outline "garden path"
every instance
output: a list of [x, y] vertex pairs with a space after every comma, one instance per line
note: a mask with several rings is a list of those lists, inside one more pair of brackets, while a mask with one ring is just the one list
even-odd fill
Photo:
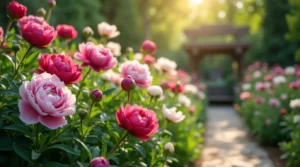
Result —
[[251, 141], [247, 135], [247, 131], [244, 127], [242, 122], [240, 118], [235, 111], [231, 107], [227, 106], [210, 106], [208, 112], [208, 120], [206, 128], [207, 129], [205, 137], [205, 146], [203, 152], [202, 159], [198, 162], [197, 167], [263, 167], [274, 167], [273, 163], [269, 158], [267, 153], [258, 145], [255, 142]]

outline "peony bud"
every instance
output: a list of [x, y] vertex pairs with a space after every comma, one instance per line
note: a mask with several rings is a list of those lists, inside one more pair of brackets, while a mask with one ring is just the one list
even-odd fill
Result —
[[154, 85], [149, 87], [148, 88], [147, 90], [149, 95], [154, 97], [158, 97], [162, 95], [163, 91], [161, 87], [159, 86]]
[[27, 7], [22, 5], [19, 3], [15, 1], [13, 1], [9, 3], [6, 9], [7, 14], [11, 19], [15, 19], [17, 20], [25, 16], [27, 11]]
[[94, 34], [94, 32], [91, 27], [85, 27], [83, 30], [83, 34], [85, 38], [88, 38], [93, 36]]
[[90, 163], [90, 167], [110, 167], [109, 161], [103, 157], [97, 157], [93, 159]]
[[174, 146], [171, 142], [167, 142], [169, 143], [165, 144], [164, 149], [165, 153], [168, 154], [173, 154], [174, 152]]
[[56, 5], [56, 1], [54, 0], [48, 0], [48, 7], [51, 8], [55, 7]]
[[90, 97], [91, 97], [93, 101], [98, 102], [100, 102], [102, 99], [103, 95], [101, 91], [97, 89], [95, 89], [91, 92]]
[[84, 119], [84, 117], [85, 119], [88, 114], [86, 110], [80, 110], [78, 113], [78, 114], [82, 121]]
[[43, 8], [39, 8], [36, 12], [36, 16], [43, 17], [46, 15], [46, 10]]
[[287, 114], [287, 110], [284, 108], [283, 107], [280, 111], [280, 114], [283, 115]]
[[129, 75], [121, 81], [121, 86], [124, 91], [129, 91], [133, 90], [136, 86], [136, 84], [132, 77]]
[[21, 48], [19, 44], [14, 44], [12, 47], [12, 49], [16, 54]]
[[142, 45], [140, 49], [144, 54], [153, 54], [155, 52], [156, 48], [156, 44], [153, 42], [149, 40], [145, 40]]

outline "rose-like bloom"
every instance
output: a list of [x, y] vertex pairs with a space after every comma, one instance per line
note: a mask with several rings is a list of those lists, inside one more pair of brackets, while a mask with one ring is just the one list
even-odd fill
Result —
[[90, 167], [110, 167], [110, 164], [108, 160], [103, 157], [97, 157], [93, 159], [90, 163]]
[[32, 21], [29, 22], [21, 27], [22, 35], [24, 39], [32, 45], [38, 48], [44, 48], [51, 43], [54, 39], [56, 35], [56, 32], [53, 27], [50, 26], [46, 24], [41, 25]]
[[156, 61], [155, 57], [154, 57], [150, 55], [146, 55], [144, 58], [144, 63], [149, 64], [150, 65], [155, 63]]
[[190, 107], [191, 105], [191, 100], [186, 96], [182, 94], [179, 94], [178, 98], [178, 102], [183, 105], [187, 107]]
[[190, 84], [186, 84], [184, 87], [184, 91], [185, 93], [196, 94], [198, 93], [198, 88], [194, 85]]
[[188, 75], [188, 73], [181, 69], [178, 69], [177, 72], [177, 77], [181, 82], [185, 83], [189, 83], [191, 80], [191, 76]]
[[43, 73], [41, 74], [34, 74], [31, 81], [26, 81], [21, 85], [20, 90], [20, 95], [22, 98], [18, 104], [20, 112], [20, 118], [24, 123], [29, 124], [35, 124], [39, 122], [45, 126], [51, 129], [55, 129], [64, 126], [67, 122], [64, 116], [69, 116], [75, 113], [76, 97], [72, 93], [65, 85], [56, 75], [52, 75], [47, 73]]
[[290, 66], [291, 67], [286, 67], [285, 70], [285, 74], [290, 75], [294, 75], [296, 73], [296, 69], [294, 67]]
[[276, 84], [277, 85], [286, 83], [287, 81], [285, 77], [281, 75], [274, 77], [273, 80], [274, 84]]
[[119, 126], [125, 129], [130, 133], [136, 137], [141, 140], [148, 140], [150, 139], [150, 135], [155, 134], [158, 130], [159, 126], [157, 116], [155, 112], [139, 106], [137, 105], [130, 106], [128, 103], [125, 108], [122, 105], [120, 108], [116, 113], [116, 118]]
[[177, 93], [183, 93], [184, 91], [184, 87], [183, 83], [179, 82], [175, 83], [169, 83], [170, 88], [172, 92]]
[[257, 82], [255, 88], [256, 86], [256, 90], [259, 91], [264, 91], [266, 89], [266, 85], [265, 84], [261, 82]]
[[54, 55], [49, 54], [46, 54], [42, 55], [39, 61], [39, 63], [40, 69], [36, 70], [40, 73], [46, 72], [51, 74], [55, 74], [62, 81], [66, 84], [70, 84], [77, 83], [82, 79], [82, 71], [78, 64], [70, 58], [70, 57], [58, 54], [57, 55], [53, 54]]
[[150, 74], [149, 68], [148, 65], [144, 64], [140, 64], [138, 61], [134, 60], [135, 61], [127, 61], [120, 65], [120, 66], [119, 70], [123, 78], [127, 77], [129, 75], [133, 78], [136, 83], [136, 85], [140, 87], [145, 88], [151, 85], [153, 77]]
[[272, 81], [273, 80], [273, 76], [271, 75], [266, 75], [264, 78], [265, 81], [268, 82]]
[[180, 122], [185, 119], [185, 115], [183, 115], [181, 111], [177, 112], [175, 111], [177, 110], [176, 107], [171, 108], [167, 108], [165, 104], [164, 104], [162, 108], [163, 117], [170, 121], [174, 123], [176, 123]]
[[77, 37], [77, 32], [75, 28], [73, 26], [64, 24], [60, 24], [59, 26], [58, 24], [56, 28], [57, 32], [57, 36], [61, 38], [69, 39], [71, 40]]
[[291, 82], [289, 86], [291, 90], [292, 89], [295, 90], [299, 88], [300, 86], [300, 81], [295, 81], [297, 82]]
[[117, 60], [113, 55], [109, 49], [103, 47], [103, 45], [95, 45], [94, 43], [90, 42], [86, 43], [83, 43], [79, 45], [79, 51], [81, 52], [76, 52], [74, 56], [77, 59], [83, 62], [82, 66], [88, 66], [94, 70], [94, 71], [98, 72], [101, 70], [108, 70], [116, 66], [117, 62]]
[[259, 71], [255, 71], [253, 74], [254, 79], [255, 78], [259, 78], [261, 76], [261, 72]]
[[12, 19], [19, 19], [25, 16], [27, 11], [27, 7], [15, 1], [13, 1], [9, 3], [6, 9], [7, 15]]
[[280, 100], [276, 98], [273, 98], [269, 99], [269, 105], [273, 107], [279, 107], [280, 105]]
[[106, 46], [107, 48], [111, 50], [112, 54], [115, 56], [120, 56], [121, 54], [121, 45], [118, 43], [112, 42], [108, 42]]
[[103, 23], [98, 24], [98, 31], [100, 35], [105, 37], [108, 38], [114, 38], [118, 36], [119, 36], [120, 32], [118, 30], [117, 32], [117, 27], [114, 25], [109, 25], [109, 24], [105, 22], [101, 22]]
[[250, 83], [246, 83], [242, 85], [242, 89], [243, 91], [247, 91], [251, 89], [251, 87], [252, 87]]
[[280, 114], [283, 115], [287, 114], [287, 110], [284, 108], [283, 107], [280, 111]]
[[300, 99], [293, 99], [295, 100], [291, 100], [290, 103], [290, 107], [293, 109], [300, 109]]
[[174, 153], [174, 149], [175, 151], [174, 146], [171, 142], [168, 142], [168, 143], [164, 145], [164, 151], [168, 153], [166, 154], [170, 154]]
[[148, 87], [147, 92], [148, 90], [148, 94], [151, 96], [158, 97], [162, 95], [163, 93], [163, 91], [161, 87], [156, 85], [151, 85], [153, 86]]
[[4, 39], [3, 38], [4, 32], [2, 27], [0, 25], [0, 40]]
[[153, 54], [155, 52], [156, 48], [156, 44], [153, 42], [149, 40], [145, 40], [142, 44], [142, 45], [140, 49], [142, 53], [143, 52], [145, 54]]
[[158, 59], [155, 65], [156, 68], [162, 72], [171, 73], [173, 73], [176, 69], [177, 65], [176, 62], [175, 62], [163, 57], [162, 57]]
[[272, 72], [277, 75], [284, 75], [285, 73], [285, 71], [281, 66], [277, 65], [273, 67]]
[[49, 23], [46, 23], [43, 17], [39, 17], [31, 15], [27, 16], [26, 16], [20, 19], [17, 24], [19, 27], [20, 28], [21, 28], [26, 24], [29, 22], [31, 22], [31, 21], [41, 25], [47, 24]]
[[251, 93], [249, 92], [242, 92], [240, 95], [240, 99], [244, 101], [245, 100], [249, 99], [251, 97]]

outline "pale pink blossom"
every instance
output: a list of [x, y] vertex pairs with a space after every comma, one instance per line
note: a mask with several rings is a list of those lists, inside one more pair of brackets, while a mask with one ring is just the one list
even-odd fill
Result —
[[109, 25], [109, 24], [105, 22], [101, 22], [103, 23], [98, 24], [98, 31], [100, 35], [108, 38], [114, 38], [120, 35], [120, 33], [121, 32], [117, 31], [117, 27], [114, 25]]

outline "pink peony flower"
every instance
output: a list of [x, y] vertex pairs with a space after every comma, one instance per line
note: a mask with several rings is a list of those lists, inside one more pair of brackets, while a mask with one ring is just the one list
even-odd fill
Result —
[[51, 43], [54, 39], [56, 35], [56, 32], [53, 27], [52, 27], [47, 24], [43, 24], [43, 25], [36, 23], [32, 21], [29, 21], [29, 22], [21, 27], [22, 35], [24, 39], [32, 45], [38, 48], [44, 48]]
[[59, 26], [58, 24], [56, 28], [57, 32], [57, 36], [61, 38], [69, 39], [71, 40], [77, 37], [77, 32], [75, 28], [73, 26], [64, 24], [60, 24]]
[[169, 83], [170, 88], [172, 92], [177, 93], [183, 93], [184, 91], [184, 86], [182, 82], [178, 82], [176, 83]]
[[40, 73], [46, 72], [51, 74], [55, 74], [62, 81], [66, 84], [70, 84], [77, 83], [82, 79], [82, 70], [77, 63], [70, 58], [70, 57], [58, 54], [56, 55], [55, 55], [46, 54], [42, 55], [39, 61], [40, 70], [39, 68], [38, 71]]
[[149, 40], [145, 40], [142, 44], [141, 49], [140, 47], [141, 52], [143, 52], [145, 54], [153, 54], [156, 50], [156, 44], [153, 42]]
[[291, 82], [289, 85], [290, 89], [296, 90], [297, 89], [300, 87], [300, 82], [298, 81], [294, 82]]
[[245, 100], [249, 99], [251, 97], [251, 93], [247, 92], [242, 92], [240, 95], [240, 99], [244, 101]]
[[31, 21], [41, 25], [48, 24], [44, 19], [43, 17], [39, 17], [31, 15], [27, 16], [25, 16], [18, 21], [17, 25], [21, 28], [26, 24], [29, 22], [31, 22]]
[[15, 1], [13, 1], [9, 3], [6, 9], [7, 15], [12, 19], [19, 19], [25, 16], [27, 11], [27, 7]]
[[273, 107], [279, 107], [280, 105], [280, 100], [276, 98], [271, 98], [269, 101], [269, 105]]
[[264, 102], [264, 98], [260, 97], [256, 97], [255, 99], [255, 103], [258, 104], [263, 104]]
[[257, 82], [259, 83], [256, 83], [256, 90], [259, 91], [263, 91], [267, 88], [265, 84], [261, 82]]
[[155, 134], [158, 130], [159, 125], [156, 113], [154, 111], [143, 108], [137, 105], [130, 106], [128, 103], [125, 108], [122, 105], [120, 108], [116, 113], [116, 118], [119, 126], [125, 129], [130, 133], [136, 137], [141, 140], [148, 140], [150, 139], [150, 135]]
[[110, 164], [108, 160], [103, 157], [97, 157], [93, 159], [90, 163], [90, 167], [110, 167]]
[[277, 75], [284, 75], [285, 73], [285, 71], [281, 66], [277, 65], [273, 67], [272, 72]]
[[4, 39], [3, 38], [4, 32], [2, 27], [0, 27], [0, 40]]
[[24, 123], [29, 124], [35, 124], [39, 122], [50, 129], [55, 129], [63, 126], [68, 123], [65, 119], [65, 116], [69, 116], [75, 113], [76, 109], [75, 110], [76, 98], [72, 93], [65, 85], [56, 75], [52, 75], [47, 73], [43, 73], [41, 74], [34, 74], [31, 81], [25, 81], [21, 86], [19, 91], [22, 98], [19, 102], [20, 118]]
[[120, 33], [121, 32], [117, 31], [117, 27], [114, 25], [109, 25], [109, 24], [105, 22], [101, 22], [103, 23], [98, 24], [98, 31], [100, 35], [105, 37], [108, 38], [114, 38], [120, 35]]
[[154, 57], [150, 55], [146, 55], [144, 58], [144, 62], [145, 64], [149, 64], [150, 65], [155, 63], [156, 61], [155, 57]]
[[273, 76], [271, 75], [266, 75], [264, 78], [265, 81], [268, 82], [272, 81], [273, 80]]
[[150, 86], [152, 82], [153, 77], [150, 74], [149, 67], [145, 64], [141, 65], [138, 61], [134, 60], [135, 61], [126, 61], [125, 63], [121, 64], [119, 70], [123, 78], [127, 77], [129, 74], [135, 81], [137, 86], [144, 88]]
[[83, 62], [82, 66], [88, 66], [97, 72], [100, 72], [100, 70], [108, 70], [116, 66], [117, 62], [117, 60], [113, 55], [109, 49], [103, 47], [103, 45], [95, 45], [94, 43], [90, 42], [86, 43], [83, 43], [79, 45], [79, 51], [81, 52], [76, 52], [74, 56], [77, 59]]

